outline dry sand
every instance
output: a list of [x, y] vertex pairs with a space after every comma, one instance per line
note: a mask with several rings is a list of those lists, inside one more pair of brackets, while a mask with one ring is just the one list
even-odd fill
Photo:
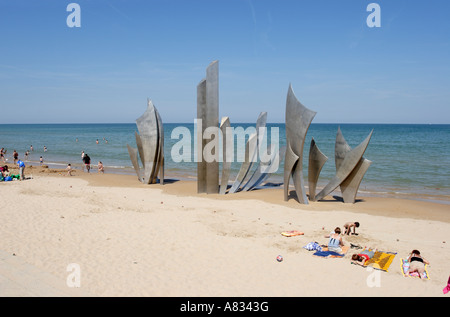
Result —
[[[359, 196], [356, 204], [345, 204], [332, 198], [302, 206], [293, 197], [287, 202], [283, 201], [282, 189], [268, 189], [222, 196], [196, 193], [196, 183], [187, 181], [169, 181], [165, 186], [140, 184], [134, 176], [111, 174], [89, 174], [78, 171], [71, 177], [66, 176], [64, 171], [34, 168], [25, 170], [27, 175], [33, 174], [34, 179], [0, 183], [0, 190], [2, 197], [0, 243], [0, 250], [20, 257], [29, 263], [65, 281], [68, 275], [67, 266], [72, 263], [80, 265], [81, 289], [92, 296], [264, 296], [286, 297], [297, 296], [448, 296], [441, 293], [450, 275], [450, 205], [419, 201]], [[359, 235], [344, 237], [345, 243], [376, 247], [381, 250], [398, 252], [388, 272], [376, 271], [349, 264], [351, 255], [356, 252], [351, 249], [344, 258], [332, 259], [319, 258], [303, 248], [308, 242], [315, 241], [326, 245], [325, 234], [349, 221], [359, 221], [362, 225], [356, 230]], [[428, 268], [431, 280], [402, 277], [399, 261], [413, 249], [418, 249], [431, 264]], [[305, 235], [289, 238], [282, 236], [281, 231], [300, 230]], [[283, 255], [283, 262], [275, 261], [278, 255]]]

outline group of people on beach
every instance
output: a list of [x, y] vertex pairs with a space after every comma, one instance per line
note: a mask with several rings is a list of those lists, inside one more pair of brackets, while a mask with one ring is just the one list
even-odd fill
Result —
[[[410, 254], [407, 260], [410, 264], [407, 274], [417, 272], [421, 279], [425, 270], [425, 265], [430, 263], [424, 258], [418, 250], [414, 249]], [[340, 227], [336, 227], [333, 232], [332, 232], [324, 237], [329, 238], [328, 245], [328, 251], [335, 252], [341, 254], [344, 243], [343, 239], [341, 235], [341, 231]], [[365, 266], [366, 262], [373, 258], [378, 249], [370, 247], [368, 248], [364, 248], [361, 252], [353, 254], [351, 258], [351, 263], [358, 265]], [[358, 222], [347, 222], [344, 226], [344, 235], [357, 235], [356, 230], [361, 224]]]
[[[90, 173], [91, 165], [91, 160], [88, 154], [83, 151], [82, 150], [81, 157], [81, 158], [85, 166], [87, 172]], [[104, 168], [103, 164], [100, 160], [97, 165], [98, 173], [104, 173]]]

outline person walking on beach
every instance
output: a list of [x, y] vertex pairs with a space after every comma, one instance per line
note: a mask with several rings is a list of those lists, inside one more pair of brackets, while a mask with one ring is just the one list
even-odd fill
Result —
[[40, 166], [44, 165], [43, 164], [43, 158], [44, 157], [40, 156]]
[[87, 172], [89, 173], [90, 171], [90, 156], [89, 158], [88, 154], [84, 154], [83, 159], [83, 161], [86, 167]]
[[13, 153], [14, 164], [16, 164], [16, 163], [18, 159], [18, 154], [16, 150], [14, 150]]
[[17, 163], [19, 168], [20, 181], [24, 180], [25, 178], [24, 174], [25, 166], [24, 162], [19, 159]]
[[0, 158], [3, 162], [4, 164], [5, 162], [5, 158], [4, 156], [6, 152], [5, 151], [3, 147], [2, 147], [0, 151]]
[[71, 172], [72, 174], [72, 171], [71, 164], [68, 164], [67, 169], [66, 167], [67, 172], [66, 176], [72, 176]]

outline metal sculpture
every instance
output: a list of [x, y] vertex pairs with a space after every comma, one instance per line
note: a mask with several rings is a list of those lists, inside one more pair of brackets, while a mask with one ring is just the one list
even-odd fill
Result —
[[[162, 120], [156, 108], [153, 104], [151, 100], [147, 100], [147, 108], [143, 115], [136, 120], [136, 123], [139, 133], [135, 132], [137, 148], [134, 148], [127, 144], [128, 150], [132, 164], [140, 181], [146, 184], [153, 184], [157, 182], [158, 176], [159, 173], [160, 184], [164, 184], [164, 134]], [[140, 167], [138, 159], [139, 155], [142, 165], [142, 170]]]
[[303, 175], [303, 149], [306, 135], [309, 127], [316, 113], [313, 111], [307, 108], [299, 102], [294, 93], [290, 84], [289, 86], [286, 103], [286, 150], [284, 166], [284, 201], [288, 200], [289, 183], [291, 175], [292, 176], [295, 189], [299, 202], [303, 204], [309, 204], [305, 193]]
[[328, 157], [322, 153], [315, 142], [314, 138], [312, 138], [310, 146], [309, 156], [308, 173], [309, 200], [316, 201], [315, 196], [317, 184], [318, 179], [322, 168], [328, 159]]
[[252, 134], [246, 144], [244, 162], [242, 162], [240, 169], [232, 186], [229, 191], [229, 193], [234, 193], [240, 190], [241, 187], [253, 166], [257, 161], [258, 144], [259, 134], [260, 128], [265, 128], [267, 119], [267, 112], [261, 112], [257, 120], [256, 125], [256, 133]]
[[[218, 138], [219, 132], [219, 126], [218, 117], [219, 113], [218, 84], [218, 61], [214, 61], [207, 67], [205, 79], [201, 80], [197, 87], [197, 120], [201, 122], [201, 128], [198, 132], [202, 136], [197, 145], [198, 147], [197, 157], [198, 161], [197, 166], [197, 189], [198, 193], [219, 193], [219, 170], [218, 149], [219, 142]], [[204, 156], [204, 148], [208, 145], [215, 149], [214, 157], [206, 159]], [[204, 136], [206, 129], [214, 129], [213, 134], [217, 137], [207, 142]]]
[[226, 130], [230, 128], [230, 122], [229, 117], [223, 117], [221, 122], [220, 127], [222, 134], [223, 149], [222, 153], [223, 157], [222, 164], [222, 171], [220, 187], [219, 194], [225, 194], [228, 187], [228, 181], [229, 179], [232, 160], [233, 159], [228, 151], [233, 144], [233, 138], [232, 134], [230, 139], [228, 135]]
[[[355, 201], [356, 195], [363, 177], [367, 171], [372, 162], [362, 157], [352, 171], [347, 177], [340, 185], [342, 196], [345, 203], [354, 203]], [[340, 168], [345, 157], [347, 153], [351, 151], [351, 148], [346, 141], [339, 127], [336, 138], [335, 149], [335, 159], [336, 171]]]
[[[367, 147], [373, 132], [373, 129], [363, 142], [353, 149], [351, 150], [345, 149], [346, 141], [345, 143], [339, 142], [344, 146], [336, 144], [339, 148], [336, 153], [336, 157], [338, 157], [338, 161], [336, 175], [330, 181], [316, 196], [316, 200], [320, 200], [331, 193], [347, 179], [361, 160], [364, 153]], [[345, 191], [348, 187], [349, 192], [353, 193], [356, 182], [358, 186], [360, 181], [356, 181], [364, 175], [363, 170], [367, 170], [366, 164], [362, 164], [362, 168], [360, 172], [356, 171], [357, 176], [352, 176], [353, 178], [349, 180], [349, 184], [345, 184]]]

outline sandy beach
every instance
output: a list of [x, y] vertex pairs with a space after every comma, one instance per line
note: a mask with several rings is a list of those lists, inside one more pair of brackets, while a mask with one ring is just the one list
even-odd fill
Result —
[[[267, 189], [222, 196], [196, 193], [196, 181], [167, 180], [167, 185], [142, 185], [135, 176], [112, 174], [87, 174], [77, 169], [71, 178], [62, 170], [34, 167], [25, 171], [27, 176], [33, 175], [33, 179], [0, 183], [2, 197], [0, 243], [0, 250], [15, 256], [66, 283], [69, 274], [67, 266], [74, 263], [80, 267], [80, 289], [90, 296], [148, 296], [227, 297], [368, 296], [445, 296], [442, 291], [450, 275], [450, 242], [447, 237], [450, 230], [450, 209], [448, 204], [402, 199], [358, 196], [356, 204], [346, 204], [331, 197], [323, 201], [300, 205], [293, 196], [288, 202], [283, 201], [282, 188]], [[387, 272], [352, 265], [349, 258], [358, 251], [351, 248], [343, 258], [321, 258], [303, 248], [309, 242], [327, 243], [326, 234], [350, 221], [361, 222], [356, 235], [344, 236], [345, 245], [372, 246], [384, 251], [397, 253]], [[402, 276], [400, 259], [407, 257], [413, 249], [419, 250], [430, 263], [428, 269], [430, 280]], [[280, 233], [291, 230], [301, 230], [305, 235], [286, 237]], [[275, 260], [279, 254], [283, 257], [282, 263]]]

